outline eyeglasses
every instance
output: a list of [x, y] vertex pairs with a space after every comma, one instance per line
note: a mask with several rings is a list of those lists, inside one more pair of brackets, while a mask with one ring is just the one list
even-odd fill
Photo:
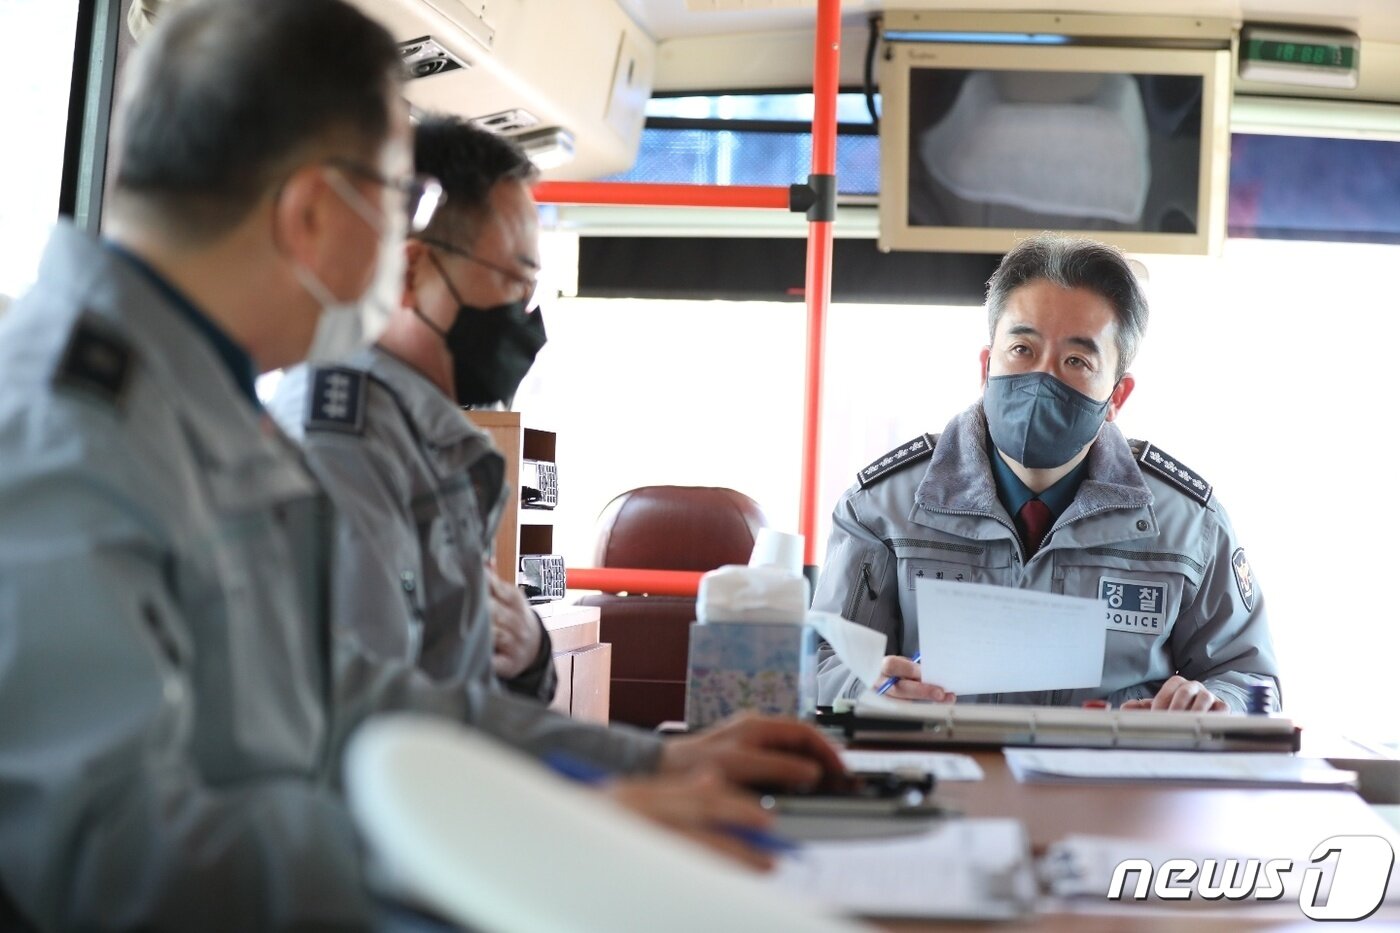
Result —
[[409, 233], [417, 233], [426, 229], [444, 199], [443, 189], [437, 179], [427, 175], [417, 174], [402, 178], [388, 178], [377, 171], [352, 160], [344, 158], [329, 158], [326, 162], [352, 174], [399, 192], [404, 198], [404, 204], [409, 223]]
[[420, 238], [423, 243], [468, 260], [491, 270], [520, 286], [526, 295], [525, 304], [526, 309], [535, 307], [540, 285], [539, 279], [525, 276], [492, 262], [480, 258], [464, 248], [433, 238]]

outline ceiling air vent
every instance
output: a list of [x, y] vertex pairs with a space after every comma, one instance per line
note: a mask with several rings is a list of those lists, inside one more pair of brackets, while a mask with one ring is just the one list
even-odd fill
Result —
[[502, 135], [515, 133], [538, 126], [540, 122], [539, 118], [526, 110], [517, 108], [470, 119], [470, 123], [482, 129]]
[[413, 79], [423, 78], [470, 67], [467, 62], [453, 55], [428, 35], [414, 40], [400, 43], [399, 46], [408, 78]]

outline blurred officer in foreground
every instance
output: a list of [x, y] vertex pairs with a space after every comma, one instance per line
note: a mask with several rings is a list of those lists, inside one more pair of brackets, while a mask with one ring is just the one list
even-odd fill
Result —
[[[830, 545], [813, 604], [884, 632], [890, 646], [882, 674], [898, 679], [890, 696], [943, 701], [956, 699], [939, 685], [921, 682], [916, 597], [918, 578], [994, 584], [1100, 599], [1106, 603], [1106, 643], [1102, 683], [1096, 688], [962, 697], [961, 701], [1065, 705], [1100, 699], [1127, 708], [1245, 712], [1253, 686], [1272, 686], [1272, 706], [1277, 707], [1277, 671], [1261, 595], [1225, 511], [1204, 479], [1150, 443], [1127, 440], [1113, 423], [1135, 386], [1129, 367], [1146, 325], [1147, 303], [1128, 263], [1116, 249], [1095, 242], [1046, 234], [1023, 241], [1005, 256], [988, 285], [990, 345], [981, 351], [983, 397], [938, 434], [918, 437], [869, 464], [837, 505]], [[857, 694], [864, 686], [824, 647], [819, 690], [822, 702]]]
[[[539, 706], [461, 681], [436, 687], [407, 665], [369, 659], [329, 603], [329, 548], [337, 520], [296, 449], [260, 409], [252, 383], [257, 372], [352, 353], [373, 337], [402, 285], [403, 237], [429, 216], [434, 185], [414, 177], [397, 48], [388, 33], [340, 0], [202, 0], [165, 16], [133, 58], [117, 123], [117, 174], [104, 241], [62, 224], [49, 242], [35, 287], [0, 320], [0, 783], [0, 924], [18, 926], [11, 909], [39, 929], [362, 929], [373, 917], [358, 842], [336, 785], [343, 740], [364, 716], [392, 708], [428, 711], [473, 723], [532, 752], [562, 752], [621, 771], [694, 772], [704, 764], [730, 779], [807, 783], [840, 765], [816, 733], [795, 724], [753, 719], [675, 743], [539, 718]], [[633, 808], [723, 848], [709, 821], [762, 826], [757, 806], [706, 773], [684, 780], [624, 783], [615, 795]], [[402, 583], [383, 567], [386, 588]]]

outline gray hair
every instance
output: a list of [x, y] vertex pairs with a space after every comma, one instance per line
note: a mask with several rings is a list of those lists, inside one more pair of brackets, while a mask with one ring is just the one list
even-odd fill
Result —
[[345, 156], [375, 153], [389, 134], [391, 96], [397, 94], [403, 66], [396, 44], [383, 27], [343, 0], [193, 0], [164, 12], [133, 58], [120, 105], [114, 141], [117, 159], [116, 192], [153, 208], [166, 227], [194, 240], [209, 240], [238, 224], [299, 160], [309, 160], [313, 152]]
[[1042, 232], [1023, 240], [1005, 255], [987, 284], [986, 302], [990, 337], [994, 339], [998, 322], [1012, 293], [1018, 288], [1037, 280], [1045, 280], [1065, 289], [1084, 288], [1101, 296], [1114, 308], [1118, 323], [1116, 342], [1118, 361], [1115, 380], [1121, 379], [1134, 357], [1147, 325], [1148, 304], [1140, 284], [1124, 254], [1117, 248], [1089, 239]]

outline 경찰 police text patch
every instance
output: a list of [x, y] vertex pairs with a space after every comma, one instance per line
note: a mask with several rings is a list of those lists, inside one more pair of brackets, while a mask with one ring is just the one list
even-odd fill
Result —
[[1099, 597], [1106, 605], [1106, 629], [1150, 636], [1162, 634], [1167, 628], [1165, 609], [1166, 588], [1164, 584], [1104, 576], [1099, 579]]

